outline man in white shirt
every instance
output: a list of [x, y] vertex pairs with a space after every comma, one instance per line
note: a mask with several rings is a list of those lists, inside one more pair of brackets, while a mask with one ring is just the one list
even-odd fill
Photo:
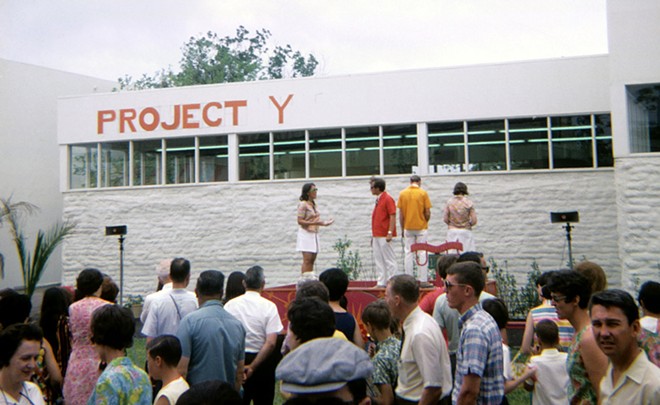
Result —
[[645, 352], [638, 347], [637, 337], [641, 329], [638, 308], [632, 296], [623, 290], [609, 289], [594, 294], [591, 298], [589, 309], [593, 333], [599, 347], [609, 359], [609, 365], [600, 383], [600, 403], [604, 405], [627, 404], [660, 404], [660, 369], [650, 362]]
[[246, 293], [232, 299], [225, 304], [225, 310], [238, 319], [246, 330], [245, 355], [245, 376], [243, 402], [249, 404], [251, 400], [256, 405], [273, 404], [275, 384], [275, 370], [278, 360], [274, 355], [278, 335], [283, 328], [276, 304], [260, 296], [265, 284], [264, 269], [259, 266], [254, 266], [247, 270], [243, 283], [246, 289]]
[[168, 290], [163, 290], [160, 294], [155, 295], [151, 303], [141, 332], [147, 337], [147, 342], [156, 337], [162, 335], [167, 334], [176, 335], [180, 321], [183, 317], [197, 309], [198, 304], [196, 295], [192, 292], [186, 290], [190, 280], [190, 262], [183, 258], [177, 258], [172, 261], [170, 268], [170, 278], [172, 281], [172, 289]]
[[391, 310], [393, 316], [402, 322], [403, 332], [403, 338], [399, 366], [399, 373], [395, 392], [397, 399], [397, 403], [437, 404], [442, 398], [444, 403], [448, 401], [452, 385], [452, 381], [447, 346], [440, 329], [432, 317], [418, 307], [419, 287], [414, 277], [406, 274], [392, 277], [388, 282], [385, 293], [385, 299]]
[[172, 283], [169, 275], [172, 259], [164, 259], [157, 265], [155, 269], [158, 281], [158, 288], [156, 292], [147, 295], [144, 300], [140, 319], [143, 324], [146, 321], [151, 304], [155, 298], [163, 292], [172, 289]]

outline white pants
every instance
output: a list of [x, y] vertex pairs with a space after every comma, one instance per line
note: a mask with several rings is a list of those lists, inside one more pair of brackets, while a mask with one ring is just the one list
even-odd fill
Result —
[[393, 245], [394, 241], [387, 242], [386, 237], [372, 237], [372, 246], [377, 277], [377, 286], [385, 286], [391, 277], [398, 273], [398, 269], [395, 252]]
[[476, 252], [476, 244], [471, 230], [463, 229], [449, 229], [447, 233], [447, 242], [453, 242], [457, 241], [462, 243], [463, 247], [462, 252]]
[[419, 256], [420, 262], [424, 262], [424, 265], [417, 264], [417, 279], [422, 282], [428, 282], [428, 264], [427, 255], [425, 251], [413, 252], [411, 250], [411, 245], [415, 243], [427, 243], [427, 229], [424, 230], [404, 230], [405, 243], [404, 247], [405, 253], [404, 264], [405, 274], [414, 275], [413, 271], [414, 265], [416, 262], [416, 257]]

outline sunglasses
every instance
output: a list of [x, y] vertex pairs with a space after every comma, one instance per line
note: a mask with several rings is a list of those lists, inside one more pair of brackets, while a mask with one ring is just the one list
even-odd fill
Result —
[[551, 294], [551, 300], [555, 302], [565, 302], [567, 298], [566, 296], [563, 296]]
[[455, 286], [467, 286], [467, 284], [456, 283], [452, 283], [447, 280], [445, 280], [445, 285], [447, 290]]

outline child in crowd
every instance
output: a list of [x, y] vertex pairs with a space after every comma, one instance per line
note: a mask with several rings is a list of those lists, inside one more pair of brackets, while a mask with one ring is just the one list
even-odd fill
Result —
[[[483, 301], [482, 306], [485, 311], [491, 315], [497, 324], [502, 336], [503, 359], [504, 391], [505, 395], [514, 390], [526, 380], [533, 377], [535, 373], [535, 369], [530, 367], [526, 368], [520, 376], [516, 377], [513, 374], [511, 363], [510, 347], [505, 342], [504, 338], [506, 335], [506, 327], [509, 320], [508, 310], [504, 301], [500, 298], [492, 298]], [[505, 396], [502, 404], [509, 404]]]
[[154, 405], [174, 405], [182, 394], [189, 389], [189, 385], [183, 378], [177, 369], [182, 353], [181, 345], [179, 340], [176, 336], [170, 335], [161, 335], [147, 343], [147, 359], [149, 374], [152, 379], [162, 381], [162, 387], [155, 397]]
[[371, 359], [374, 369], [369, 386], [371, 392], [370, 396], [374, 397], [376, 403], [389, 405], [394, 403], [394, 389], [396, 385], [398, 376], [398, 362], [400, 355], [401, 342], [391, 332], [392, 319], [389, 307], [384, 300], [378, 300], [373, 302], [366, 306], [362, 314], [362, 320], [369, 334], [376, 341], [376, 347], [373, 355]]
[[540, 346], [539, 350], [540, 354], [530, 358], [530, 367], [535, 367], [537, 371], [536, 376], [532, 381], [529, 380], [525, 382], [525, 388], [529, 391], [533, 390], [532, 401], [532, 405], [555, 405], [568, 404], [567, 389], [569, 382], [569, 378], [566, 369], [567, 354], [556, 349], [559, 343], [559, 334], [557, 325], [553, 322], [549, 320], [542, 320], [536, 325], [535, 332]]

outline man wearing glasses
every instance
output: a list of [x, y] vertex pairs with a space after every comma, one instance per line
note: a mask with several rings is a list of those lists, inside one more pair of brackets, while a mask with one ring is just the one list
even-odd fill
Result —
[[[441, 328], [446, 331], [452, 371], [454, 374], [456, 367], [456, 354], [458, 349], [460, 333], [459, 332], [459, 319], [460, 315], [458, 311], [448, 305], [447, 298], [447, 293], [445, 292], [436, 299], [433, 313], [433, 317]], [[489, 269], [484, 258], [483, 253], [477, 252], [465, 252], [459, 256], [456, 263], [471, 262], [478, 263], [484, 277], [484, 284], [487, 280], [487, 276]], [[482, 291], [479, 295], [479, 302], [496, 297], [486, 291]]]
[[500, 404], [504, 394], [503, 361], [502, 339], [496, 322], [488, 313], [483, 310], [479, 301], [479, 297], [485, 285], [485, 278], [480, 264], [472, 262], [463, 262], [452, 265], [447, 271], [447, 278], [445, 282], [448, 306], [460, 312], [459, 327], [461, 331], [456, 359], [456, 370], [452, 398], [452, 404], [472, 404], [476, 403], [491, 404]]

